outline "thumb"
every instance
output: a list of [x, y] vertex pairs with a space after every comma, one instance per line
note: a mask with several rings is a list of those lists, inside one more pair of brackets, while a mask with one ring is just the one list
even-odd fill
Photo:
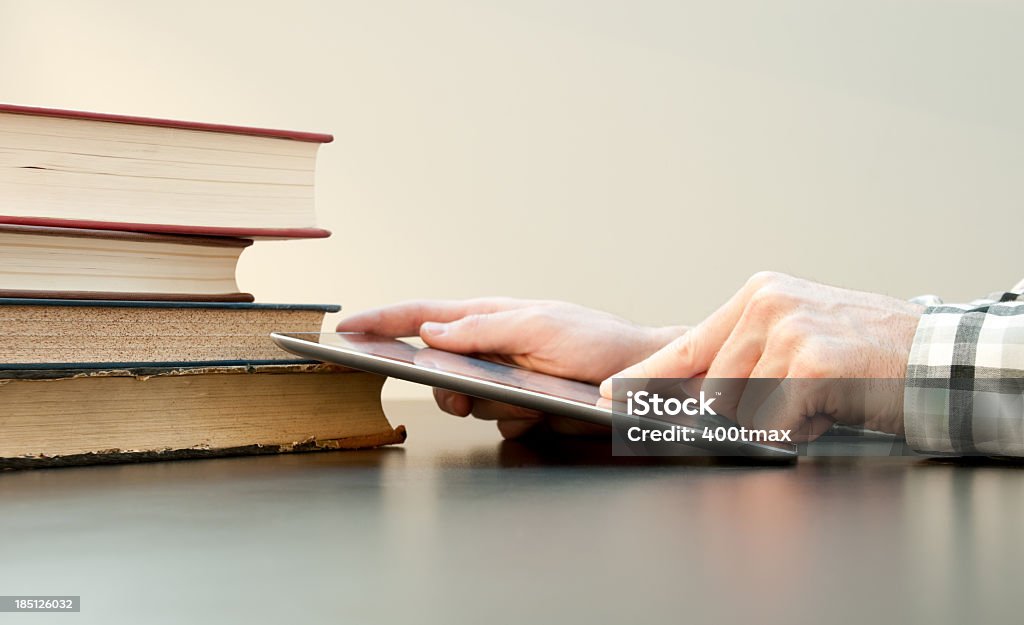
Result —
[[731, 299], [702, 322], [641, 362], [626, 369], [606, 380], [601, 385], [601, 396], [612, 399], [612, 378], [691, 378], [707, 372], [722, 346], [732, 333], [741, 317], [750, 298], [749, 288], [744, 288], [735, 294]]
[[704, 361], [697, 361], [694, 356], [694, 341], [699, 327], [677, 338], [644, 360], [625, 369], [603, 381], [600, 386], [600, 392], [603, 398], [613, 399], [613, 379], [618, 378], [691, 378], [704, 372], [706, 368]]
[[426, 322], [420, 328], [420, 335], [426, 344], [434, 348], [457, 353], [482, 353], [511, 355], [525, 353], [528, 349], [528, 343], [533, 332], [523, 330], [523, 317], [517, 309], [495, 313], [473, 314], [448, 323]]

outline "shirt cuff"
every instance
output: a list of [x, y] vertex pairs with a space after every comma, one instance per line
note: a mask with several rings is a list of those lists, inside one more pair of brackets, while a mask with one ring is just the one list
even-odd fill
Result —
[[1024, 456], [1024, 302], [1017, 293], [1006, 293], [967, 305], [937, 305], [928, 307], [923, 314], [915, 334], [907, 369], [904, 397], [904, 422], [908, 444], [917, 451], [930, 454], [965, 455], [969, 454]]

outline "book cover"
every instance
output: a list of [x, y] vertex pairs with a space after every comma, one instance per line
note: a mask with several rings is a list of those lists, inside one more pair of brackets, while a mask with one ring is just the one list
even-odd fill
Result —
[[325, 238], [331, 233], [316, 226], [312, 194], [316, 148], [334, 139], [328, 134], [6, 104], [0, 104], [0, 152], [4, 157], [0, 172], [0, 224], [270, 239]]
[[177, 129], [257, 136], [316, 143], [329, 143], [333, 141], [333, 136], [329, 134], [212, 123], [175, 120], [147, 117], [30, 106], [0, 103], [0, 113], [106, 122]]
[[233, 365], [239, 362], [305, 362], [278, 348], [268, 336], [275, 331], [320, 332], [325, 314], [341, 310], [337, 305], [209, 302], [81, 300], [0, 298], [0, 348], [1, 368], [45, 369], [56, 363], [72, 363], [76, 366], [99, 368], [103, 367], [187, 363]]
[[0, 224], [0, 298], [45, 299], [231, 302], [254, 302], [253, 294], [239, 292], [235, 275], [240, 254], [254, 243], [252, 239], [174, 235], [119, 231]]
[[4, 406], [4, 435], [0, 439], [0, 470], [232, 456], [359, 449], [403, 443], [407, 435], [403, 426], [392, 427], [381, 409], [380, 391], [385, 378], [336, 366], [317, 364], [263, 366], [249, 363], [238, 366], [207, 367], [187, 366], [92, 370], [62, 368], [30, 372], [0, 368], [0, 405]]

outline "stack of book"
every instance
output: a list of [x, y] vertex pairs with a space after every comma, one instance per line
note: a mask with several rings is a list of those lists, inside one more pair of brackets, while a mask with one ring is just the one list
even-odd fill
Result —
[[299, 360], [277, 348], [268, 337], [271, 331], [319, 331], [325, 314], [338, 306], [254, 303], [254, 296], [239, 291], [234, 272], [241, 252], [260, 239], [323, 238], [330, 233], [316, 227], [314, 208], [315, 158], [320, 145], [333, 139], [328, 135], [0, 105], [0, 468], [9, 468], [366, 447], [403, 442], [404, 428], [390, 426], [380, 407], [381, 377]]

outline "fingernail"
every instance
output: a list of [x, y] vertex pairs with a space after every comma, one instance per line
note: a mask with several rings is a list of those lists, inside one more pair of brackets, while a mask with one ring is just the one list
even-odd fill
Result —
[[600, 393], [602, 397], [611, 398], [612, 396], [613, 378], [608, 378], [601, 383], [599, 389]]
[[446, 331], [446, 325], [441, 323], [431, 322], [422, 323], [420, 330], [421, 335], [425, 335], [435, 337], [443, 335]]
[[443, 410], [451, 414], [454, 414], [454, 396], [446, 393], [442, 398]]

